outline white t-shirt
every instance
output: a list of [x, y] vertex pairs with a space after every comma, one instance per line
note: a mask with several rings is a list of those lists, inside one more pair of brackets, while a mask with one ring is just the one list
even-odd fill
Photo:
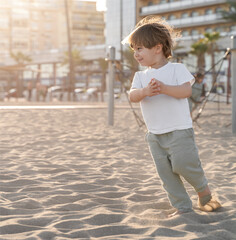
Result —
[[[154, 96], [150, 97], [145, 97], [140, 103], [143, 117], [147, 127], [148, 131], [155, 134], [160, 134], [167, 133], [172, 131], [177, 130], [187, 129], [192, 127], [192, 120], [190, 114], [187, 98], [182, 99], [178, 99], [164, 94]], [[194, 81], [194, 77], [187, 69], [183, 64], [177, 63], [173, 63], [169, 62], [161, 68], [155, 69], [153, 68], [142, 71], [136, 72], [132, 84], [131, 89], [138, 89], [146, 87], [153, 77], [154, 78], [168, 85], [181, 85], [185, 83]]]

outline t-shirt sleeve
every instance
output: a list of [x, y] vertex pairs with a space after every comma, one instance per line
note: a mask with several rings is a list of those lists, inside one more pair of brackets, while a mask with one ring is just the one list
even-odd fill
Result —
[[131, 89], [138, 89], [142, 88], [142, 86], [139, 74], [140, 73], [136, 72], [133, 79], [131, 87]]
[[193, 76], [185, 66], [184, 64], [178, 64], [176, 69], [176, 73], [177, 81], [178, 85], [185, 84], [183, 83], [190, 82], [192, 86], [195, 80], [194, 76]]

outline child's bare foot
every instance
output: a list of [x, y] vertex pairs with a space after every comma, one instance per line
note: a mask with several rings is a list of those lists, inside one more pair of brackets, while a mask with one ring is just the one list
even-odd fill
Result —
[[206, 205], [201, 205], [200, 201], [198, 202], [200, 210], [207, 212], [212, 212], [220, 208], [221, 206], [221, 205], [217, 200], [213, 199], [212, 199], [205, 204]]
[[176, 210], [178, 211], [173, 212], [175, 213], [168, 214], [168, 218], [169, 218], [179, 215], [183, 214], [183, 212]]
[[168, 219], [169, 218], [180, 215], [187, 213], [192, 212], [192, 210], [184, 211], [177, 210], [176, 212], [175, 210], [175, 212], [168, 215]]

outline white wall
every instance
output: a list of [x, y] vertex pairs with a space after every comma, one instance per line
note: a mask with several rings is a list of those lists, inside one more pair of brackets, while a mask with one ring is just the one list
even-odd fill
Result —
[[[120, 59], [121, 40], [127, 36], [133, 29], [136, 23], [135, 22], [135, 11], [136, 13], [135, 4], [136, 0], [107, 0], [107, 10], [105, 19], [106, 23], [106, 28], [105, 32], [106, 38], [106, 48], [107, 50], [109, 46], [114, 46], [116, 49], [116, 59]], [[123, 5], [123, 11], [122, 15], [120, 14], [121, 6], [120, 1], [122, 1]], [[123, 23], [122, 26], [123, 32], [121, 37], [121, 19]]]

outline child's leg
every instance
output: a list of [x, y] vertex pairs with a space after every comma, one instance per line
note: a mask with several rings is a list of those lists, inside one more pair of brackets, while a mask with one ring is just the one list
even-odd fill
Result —
[[[161, 180], [162, 180], [163, 186], [167, 193], [170, 201], [171, 205], [177, 209], [179, 210], [177, 211], [184, 212], [191, 211], [192, 207], [192, 203], [178, 174], [173, 173], [172, 168], [170, 162], [168, 158], [168, 154], [165, 149], [165, 147], [161, 146], [157, 136], [154, 134], [148, 133], [147, 135], [147, 139], [149, 146], [150, 151], [154, 161], [159, 175]], [[162, 142], [166, 142], [166, 138], [168, 141], [168, 136], [163, 135], [163, 138]]]
[[203, 192], [207, 186], [207, 180], [205, 177], [199, 158], [198, 151], [195, 144], [194, 137], [192, 128], [184, 130], [174, 131], [173, 134], [174, 135], [173, 140], [170, 151], [170, 159], [173, 170], [173, 172], [182, 176], [194, 187], [197, 192]]
[[203, 171], [194, 139], [194, 134], [192, 129], [186, 129], [188, 130], [175, 131], [174, 136], [175, 134], [175, 140], [172, 145], [172, 153], [170, 157], [172, 166], [175, 173], [182, 175], [185, 179], [187, 181], [193, 186], [198, 194], [199, 198], [199, 202], [202, 207], [212, 200], [210, 189], [207, 184], [207, 179], [206, 179]]

